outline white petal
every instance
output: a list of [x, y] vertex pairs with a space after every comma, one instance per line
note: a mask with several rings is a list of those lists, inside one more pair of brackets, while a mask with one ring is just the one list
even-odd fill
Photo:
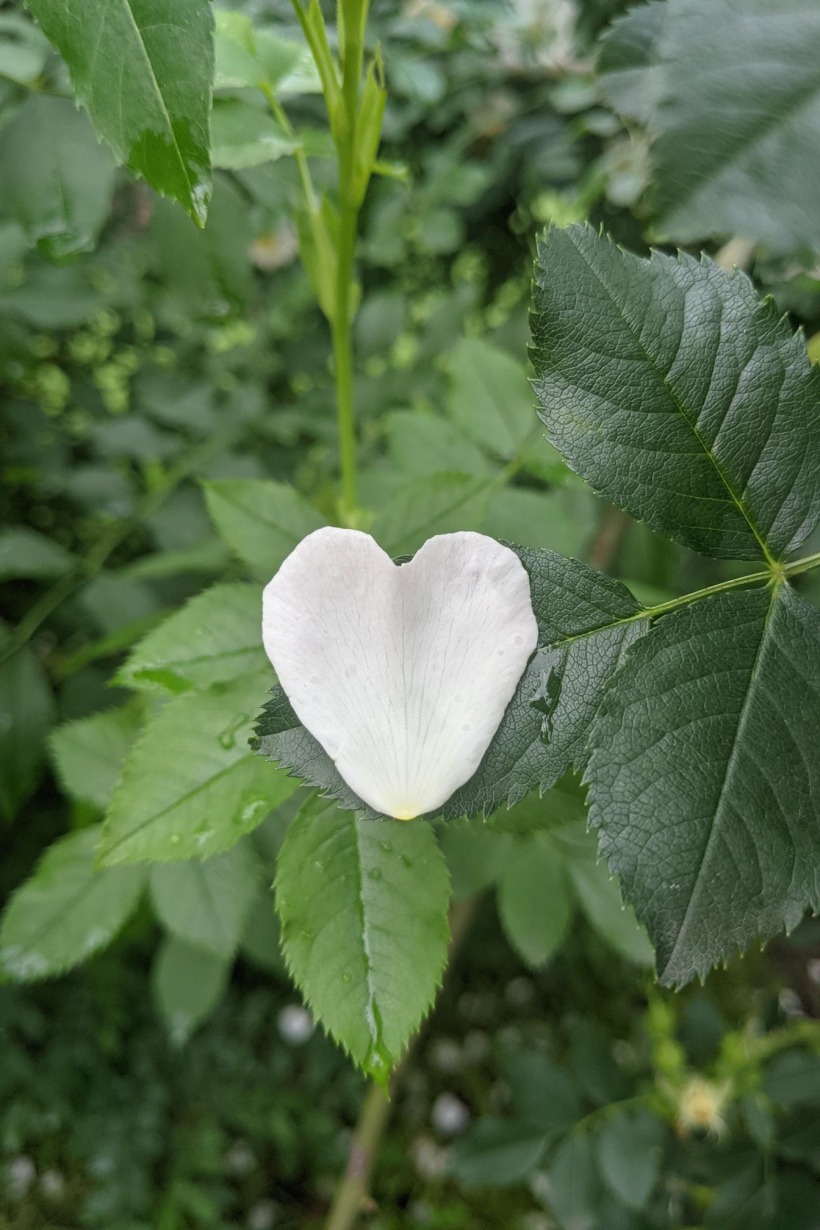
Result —
[[298, 718], [328, 752], [347, 784], [375, 810], [405, 820], [436, 809], [473, 775], [497, 728], [538, 639], [528, 576], [516, 554], [491, 538], [467, 531], [430, 538], [411, 561], [398, 567], [368, 534], [327, 527], [310, 534], [297, 546], [265, 589], [263, 603], [263, 645]]

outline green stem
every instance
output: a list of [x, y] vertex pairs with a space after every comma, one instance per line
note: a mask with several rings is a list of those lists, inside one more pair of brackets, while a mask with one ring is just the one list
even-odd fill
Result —
[[777, 565], [775, 569], [767, 569], [702, 588], [649, 607], [643, 607], [633, 614], [561, 639], [553, 643], [552, 647], [559, 647], [585, 638], [596, 631], [646, 619], [655, 619], [678, 609], [714, 595], [760, 583], [779, 584], [784, 580], [820, 567], [820, 553], [785, 565]]
[[[313, 212], [316, 207], [316, 196], [306, 154], [301, 144], [294, 152], [293, 156], [296, 164], [306, 206], [309, 212]], [[284, 109], [269, 84], [262, 84], [261, 89], [272, 114], [289, 138], [296, 139], [296, 134]]]
[[[356, 427], [353, 394], [353, 367], [351, 321], [351, 292], [353, 284], [355, 244], [358, 225], [358, 210], [341, 198], [337, 254], [337, 274], [334, 318], [332, 322], [332, 330], [343, 500], [346, 519], [353, 515], [357, 505]], [[340, 194], [345, 191], [340, 182]]]
[[784, 565], [783, 571], [786, 577], [789, 578], [811, 570], [820, 566], [820, 552], [796, 561], [790, 564]]
[[337, 1190], [324, 1230], [348, 1230], [355, 1225], [363, 1211], [368, 1192], [370, 1175], [380, 1140], [390, 1112], [390, 1102], [387, 1093], [377, 1083], [371, 1083], [365, 1099], [350, 1150], [347, 1168]]

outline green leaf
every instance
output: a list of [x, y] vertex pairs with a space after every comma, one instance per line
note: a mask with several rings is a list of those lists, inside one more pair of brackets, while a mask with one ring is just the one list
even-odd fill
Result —
[[234, 170], [257, 166], [276, 160], [297, 150], [300, 144], [298, 140], [288, 136], [278, 123], [257, 107], [238, 99], [216, 101], [211, 118], [214, 166]]
[[522, 365], [509, 355], [483, 340], [469, 338], [460, 340], [448, 358], [452, 383], [447, 406], [447, 414], [469, 439], [500, 459], [509, 460], [517, 454], [533, 431], [533, 396]]
[[615, 1196], [627, 1207], [637, 1212], [645, 1207], [658, 1179], [664, 1131], [661, 1122], [648, 1112], [639, 1111], [622, 1114], [605, 1122], [598, 1134], [596, 1141], [598, 1163], [605, 1182]]
[[398, 410], [386, 416], [390, 460], [399, 471], [414, 477], [426, 477], [446, 471], [480, 475], [490, 475], [491, 465], [479, 448], [462, 434], [456, 426], [441, 417], [410, 410]]
[[623, 666], [611, 682], [589, 737], [593, 751], [587, 771], [592, 825], [601, 830], [600, 847], [655, 944], [660, 978], [666, 984], [684, 983], [755, 939], [795, 926], [807, 908], [820, 909], [817, 872], [820, 855], [816, 800], [820, 795], [820, 765], [815, 737], [820, 724], [820, 612], [783, 583], [771, 588], [721, 594], [672, 613], [631, 649]]
[[73, 566], [75, 559], [69, 551], [45, 535], [19, 525], [0, 532], [0, 580], [19, 579], [46, 579], [61, 576]]
[[516, 1054], [508, 1061], [506, 1074], [515, 1111], [530, 1124], [549, 1134], [564, 1132], [573, 1126], [581, 1115], [581, 1104], [578, 1089], [570, 1076], [547, 1056], [533, 1053]]
[[563, 1141], [551, 1159], [547, 1174], [549, 1206], [563, 1230], [596, 1230], [600, 1224], [599, 1217], [603, 1210], [603, 1203], [607, 1199], [596, 1167], [592, 1141], [587, 1133], [574, 1132]]
[[66, 793], [72, 798], [103, 810], [107, 807], [120, 775], [124, 761], [139, 732], [140, 722], [138, 709], [132, 704], [67, 723], [54, 730], [50, 737], [51, 754], [57, 774]]
[[475, 776], [451, 797], [444, 809], [445, 816], [491, 812], [503, 804], [514, 805], [534, 789], [546, 791], [572, 767], [581, 769], [586, 761], [588, 727], [602, 696], [604, 686], [627, 648], [648, 626], [635, 599], [624, 586], [576, 561], [545, 551], [518, 549], [517, 553], [530, 576], [533, 607], [539, 626], [539, 648], [529, 665]]
[[[582, 768], [586, 760], [586, 741], [589, 724], [598, 706], [605, 683], [619, 663], [626, 647], [648, 627], [638, 604], [621, 584], [577, 562], [549, 552], [514, 548], [529, 574], [534, 611], [539, 624], [539, 648], [527, 669], [476, 774], [445, 803], [442, 814], [449, 818], [480, 814], [488, 815], [504, 804], [511, 806], [535, 789], [548, 790], [571, 767]], [[350, 790], [317, 740], [301, 726], [281, 688], [275, 688], [255, 727], [257, 751], [333, 797], [342, 807], [362, 810], [369, 818], [375, 814]]]
[[464, 1187], [505, 1186], [520, 1182], [535, 1169], [544, 1151], [547, 1139], [546, 1133], [530, 1124], [505, 1120], [492, 1116], [484, 1116], [453, 1146], [450, 1159], [450, 1170]]
[[296, 783], [253, 756], [247, 743], [253, 713], [265, 691], [269, 676], [253, 676], [203, 692], [187, 693], [169, 702], [149, 723], [126, 762], [106, 818], [99, 856], [103, 865], [150, 860], [160, 861], [209, 857], [234, 845], [244, 834], [253, 830], [267, 814], [296, 789]]
[[413, 554], [431, 536], [468, 529], [480, 530], [484, 521], [492, 488], [492, 480], [462, 473], [438, 473], [428, 477], [417, 478], [410, 482], [378, 510], [371, 531], [372, 535], [389, 554], [396, 556]]
[[26, 981], [59, 974], [85, 960], [111, 941], [136, 907], [146, 879], [141, 868], [94, 869], [94, 851], [100, 836], [100, 827], [94, 826], [66, 836], [54, 843], [44, 854], [31, 877], [11, 896], [0, 925], [0, 969], [12, 979]]
[[69, 100], [32, 94], [0, 132], [0, 172], [4, 185], [4, 211], [21, 225], [30, 243], [36, 244], [47, 257], [61, 258], [92, 248], [108, 215], [115, 176], [115, 166], [106, 150], [99, 145], [88, 121]]
[[157, 915], [166, 928], [179, 939], [224, 958], [233, 957], [255, 900], [260, 880], [260, 866], [248, 842], [240, 842], [227, 852], [204, 861], [195, 860], [156, 865], [151, 869], [150, 880], [151, 897]]
[[555, 488], [548, 491], [538, 491], [528, 488], [506, 487], [493, 494], [482, 529], [491, 536], [525, 547], [537, 548], [544, 547], [571, 556], [583, 556], [599, 521], [600, 506], [588, 490], [577, 487]]
[[745, 274], [727, 274], [709, 259], [655, 254], [648, 261], [622, 251], [587, 226], [573, 226], [564, 230], [550, 229], [538, 243], [533, 318], [535, 385], [551, 440], [594, 489], [659, 530], [701, 552], [725, 558], [781, 558], [807, 537], [820, 515], [820, 374], [810, 366], [801, 337], [793, 333], [770, 301], [760, 301]]
[[212, 8], [208, 0], [28, 0], [31, 11], [67, 63], [76, 94], [116, 157], [160, 192], [177, 200], [200, 226], [204, 225], [211, 188], [209, 122], [214, 65]]
[[193, 598], [181, 609], [173, 614], [139, 643], [118, 673], [117, 681], [126, 686], [149, 689], [157, 685], [171, 692], [181, 692], [193, 687], [206, 687], [216, 683], [228, 682], [251, 672], [264, 670], [267, 659], [261, 645], [261, 596], [257, 587], [240, 583], [216, 585]]
[[37, 28], [23, 14], [5, 13], [0, 16], [0, 75], [20, 85], [31, 86], [42, 73], [49, 51], [48, 43]]
[[381, 1081], [385, 1081], [434, 998], [447, 959], [449, 882], [446, 866], [431, 827], [426, 822], [366, 821], [315, 796], [306, 803], [292, 822], [279, 856], [276, 878], [276, 900], [282, 928], [283, 950], [288, 967], [316, 1016], [359, 1066]]
[[498, 883], [497, 898], [500, 918], [507, 938], [525, 962], [534, 967], [542, 965], [555, 953], [566, 935], [573, 913], [573, 897], [565, 864], [554, 848], [534, 838], [517, 841], [505, 860]]
[[614, 22], [602, 39], [598, 58], [599, 90], [607, 104], [624, 116], [648, 125], [654, 121], [663, 90], [664, 75], [660, 51], [661, 39], [671, 6], [668, 0], [651, 0], [651, 2], [634, 7]]
[[603, 68], [613, 70], [616, 80], [603, 86], [616, 108], [633, 115], [643, 94], [642, 115], [655, 138], [652, 152], [656, 185], [654, 202], [664, 234], [685, 242], [711, 235], [742, 235], [783, 252], [805, 245], [818, 250], [820, 231], [820, 14], [813, 0], [795, 0], [786, 7], [772, 7], [768, 0], [742, 0], [731, 5], [714, 5], [708, 0], [670, 0], [667, 4], [636, 11], [612, 29]]
[[284, 39], [268, 30], [255, 30], [251, 21], [245, 14], [231, 10], [216, 9], [216, 59], [215, 90], [251, 87], [273, 90], [279, 97], [296, 94], [321, 92], [321, 82], [309, 49], [303, 44]]
[[36, 789], [41, 777], [45, 751], [45, 736], [55, 717], [54, 699], [43, 668], [30, 650], [22, 649], [0, 666], [0, 817], [8, 821], [13, 819], [22, 805]]
[[325, 521], [313, 507], [290, 486], [269, 480], [226, 479], [205, 483], [204, 487], [208, 510], [220, 535], [250, 568], [255, 578], [268, 582], [284, 559], [303, 537], [324, 525]]
[[152, 987], [155, 1001], [173, 1043], [178, 1046], [184, 1045], [196, 1028], [211, 1015], [225, 991], [230, 971], [230, 962], [200, 948], [191, 946], [176, 938], [165, 939], [157, 952], [152, 970]]
[[587, 839], [591, 836], [584, 830], [583, 834], [585, 850], [576, 849], [575, 857], [569, 861], [570, 876], [581, 907], [589, 923], [604, 942], [628, 960], [643, 966], [652, 966], [654, 953], [645, 931], [638, 922], [632, 907], [624, 903], [617, 881], [610, 875], [605, 863], [596, 861], [594, 842]]
[[459, 900], [474, 895], [495, 883], [502, 871], [512, 847], [512, 839], [508, 833], [495, 830], [483, 821], [465, 820], [453, 821], [441, 829], [439, 840], [450, 870], [453, 898]]
[[260, 890], [251, 905], [246, 925], [241, 938], [240, 951], [242, 957], [259, 967], [271, 973], [284, 977], [286, 972], [280, 949], [280, 932], [278, 920], [275, 910], [273, 895], [267, 883]]

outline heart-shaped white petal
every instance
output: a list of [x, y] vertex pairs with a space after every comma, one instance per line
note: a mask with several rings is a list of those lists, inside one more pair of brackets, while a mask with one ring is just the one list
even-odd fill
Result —
[[349, 786], [374, 810], [405, 820], [436, 809], [473, 775], [500, 722], [538, 639], [527, 574], [516, 554], [487, 536], [467, 531], [430, 538], [409, 563], [398, 566], [366, 533], [325, 527], [309, 535], [289, 555], [263, 593], [263, 637], [265, 648], [298, 719], [320, 742]]

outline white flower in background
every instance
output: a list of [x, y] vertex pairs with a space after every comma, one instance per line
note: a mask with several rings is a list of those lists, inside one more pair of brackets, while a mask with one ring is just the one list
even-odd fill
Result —
[[572, 60], [574, 55], [576, 5], [573, 0], [511, 0], [505, 17], [496, 27], [494, 38], [503, 67], [512, 72], [528, 71], [537, 68], [556, 68]]
[[398, 566], [366, 533], [326, 527], [306, 537], [285, 561], [263, 593], [263, 637], [265, 648], [298, 718], [323, 746], [349, 787], [372, 808], [399, 819], [410, 819], [439, 807], [474, 774], [502, 718], [538, 639], [528, 576], [516, 554], [487, 536], [467, 531], [430, 538], [409, 563]]
[[724, 1113], [731, 1093], [730, 1086], [725, 1082], [719, 1084], [698, 1075], [692, 1075], [679, 1094], [677, 1115], [678, 1129], [684, 1135], [691, 1131], [705, 1131], [719, 1136], [724, 1133], [727, 1125]]

